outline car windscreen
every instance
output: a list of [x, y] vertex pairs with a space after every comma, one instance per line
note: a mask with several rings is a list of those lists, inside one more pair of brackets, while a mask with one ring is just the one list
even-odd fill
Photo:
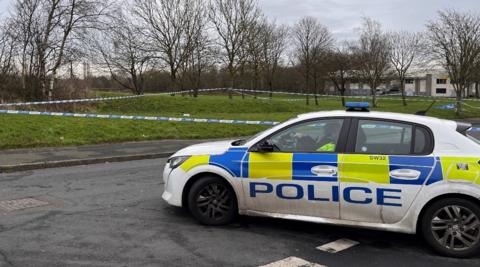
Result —
[[[237, 140], [232, 143], [233, 146], [240, 146], [244, 145], [254, 139], [268, 131], [273, 128], [269, 128], [256, 134], [255, 135], [250, 137], [246, 139]], [[277, 126], [286, 124], [292, 120], [296, 119], [296, 117], [295, 117], [293, 118], [292, 118], [275, 126], [275, 127]]]
[[476, 142], [476, 143], [480, 145], [480, 127], [470, 127], [466, 132], [467, 137], [468, 137], [472, 140]]

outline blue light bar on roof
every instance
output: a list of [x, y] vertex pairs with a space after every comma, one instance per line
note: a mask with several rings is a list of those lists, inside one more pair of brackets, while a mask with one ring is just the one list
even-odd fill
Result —
[[346, 102], [345, 107], [348, 108], [369, 108], [370, 106], [369, 102]]
[[367, 102], [347, 102], [345, 105], [345, 106], [347, 109], [347, 111], [368, 111], [368, 109], [370, 106], [371, 105]]

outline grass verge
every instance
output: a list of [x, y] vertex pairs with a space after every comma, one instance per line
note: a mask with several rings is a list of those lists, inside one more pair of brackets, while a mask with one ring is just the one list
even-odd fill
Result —
[[[115, 120], [61, 117], [26, 116], [22, 115], [0, 115], [0, 149], [34, 147], [77, 145], [163, 139], [191, 139], [220, 138], [251, 135], [267, 127], [262, 126], [172, 122]], [[326, 110], [334, 110], [343, 109], [338, 98], [320, 98], [319, 105], [315, 106], [312, 98], [310, 106], [305, 105], [303, 98], [296, 101], [286, 101], [288, 97], [275, 97], [271, 100], [264, 100], [248, 97], [244, 99], [236, 95], [232, 101], [226, 95], [202, 95], [197, 98], [178, 96], [151, 96], [135, 99], [109, 101], [86, 106], [82, 105], [57, 106], [65, 111], [72, 112], [88, 112], [102, 114], [164, 116], [182, 117], [185, 113], [195, 118], [232, 119], [282, 121], [301, 113]], [[427, 108], [431, 102], [415, 101], [422, 98], [411, 98], [408, 104], [405, 108], [399, 100], [379, 100], [379, 107], [374, 110], [406, 113], [414, 113]], [[442, 110], [433, 108], [429, 113], [430, 116], [449, 119], [457, 119], [454, 110]], [[480, 109], [468, 108], [464, 114], [466, 118], [480, 118]], [[436, 102], [436, 106], [452, 103], [449, 99]], [[43, 110], [47, 107], [24, 107], [25, 110]], [[480, 108], [480, 102], [469, 101], [469, 105]], [[347, 99], [352, 102], [359, 99]]]

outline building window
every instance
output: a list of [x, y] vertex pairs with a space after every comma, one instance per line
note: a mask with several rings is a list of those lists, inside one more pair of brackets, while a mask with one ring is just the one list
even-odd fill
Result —
[[437, 79], [437, 84], [447, 84], [447, 79]]
[[445, 88], [437, 88], [436, 91], [437, 94], [446, 94], [447, 93], [447, 89]]
[[405, 84], [413, 84], [414, 83], [414, 79], [405, 79]]

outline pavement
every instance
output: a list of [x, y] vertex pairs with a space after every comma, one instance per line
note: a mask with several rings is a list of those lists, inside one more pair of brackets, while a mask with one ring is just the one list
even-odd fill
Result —
[[[233, 224], [220, 227], [200, 226], [185, 209], [168, 206], [161, 198], [164, 184], [160, 176], [165, 163], [164, 159], [156, 159], [47, 169], [0, 174], [0, 267], [37, 266], [198, 266], [289, 266], [437, 266], [480, 266], [480, 256], [464, 260], [436, 256], [418, 236], [384, 232], [266, 218], [240, 217]], [[316, 247], [346, 239], [359, 243], [336, 253], [321, 251]]]
[[11, 172], [45, 168], [81, 165], [110, 162], [117, 162], [131, 160], [150, 159], [163, 157], [167, 157], [180, 149], [190, 145], [207, 141], [208, 140], [163, 140], [161, 141], [154, 141], [132, 142], [113, 144], [108, 144], [66, 147], [25, 149], [5, 150], [0, 150], [0, 172]]

